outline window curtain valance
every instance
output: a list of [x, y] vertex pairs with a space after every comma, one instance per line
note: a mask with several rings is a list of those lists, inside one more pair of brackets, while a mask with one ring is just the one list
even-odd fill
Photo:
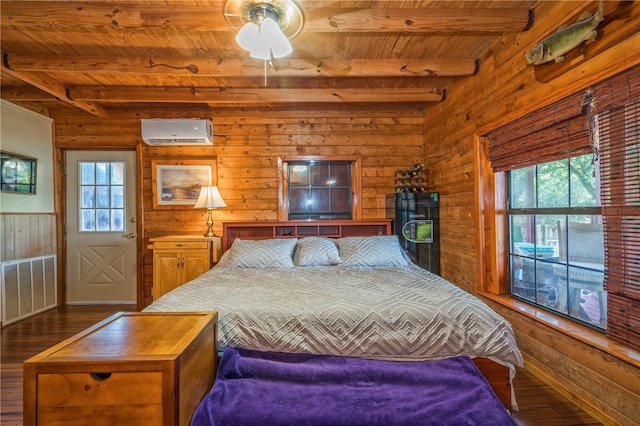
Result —
[[580, 92], [543, 108], [491, 132], [486, 135], [489, 141], [489, 150], [488, 154], [494, 171], [505, 171], [577, 155], [585, 154], [591, 151], [585, 110], [588, 101], [586, 92]]

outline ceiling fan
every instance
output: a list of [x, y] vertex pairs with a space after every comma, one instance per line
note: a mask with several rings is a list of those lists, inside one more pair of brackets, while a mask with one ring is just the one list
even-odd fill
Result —
[[[264, 66], [265, 86], [267, 85], [267, 64], [273, 67], [272, 58], [282, 58], [292, 52], [292, 48], [288, 40], [293, 39], [301, 33], [304, 23], [304, 15], [299, 6], [292, 0], [230, 0], [225, 4], [224, 13], [225, 18], [231, 27], [238, 31], [236, 40], [240, 46], [249, 51], [251, 57], [265, 60]], [[306, 53], [307, 60], [311, 60], [314, 67], [322, 63], [323, 71], [329, 74], [341, 75], [349, 72], [350, 68], [349, 63], [350, 58], [348, 54], [334, 45], [330, 45], [323, 39], [312, 33], [303, 34], [305, 39], [295, 47]], [[270, 43], [260, 42], [260, 33], [264, 33]], [[320, 59], [315, 56], [321, 52], [324, 59]], [[277, 25], [276, 30], [272, 27]]]
[[240, 46], [250, 51], [252, 57], [266, 60], [285, 56], [291, 52], [291, 47], [288, 41], [298, 35], [302, 29], [304, 20], [301, 10], [293, 0], [230, 0], [225, 4], [224, 15], [230, 26], [238, 31], [236, 39]]

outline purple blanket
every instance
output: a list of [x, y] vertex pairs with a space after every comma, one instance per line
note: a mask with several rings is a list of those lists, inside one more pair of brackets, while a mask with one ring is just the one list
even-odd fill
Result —
[[516, 424], [470, 358], [463, 356], [438, 361], [418, 362], [403, 362], [370, 360], [346, 357], [262, 352], [227, 347], [222, 357], [214, 386], [196, 410], [191, 425], [412, 425], [512, 425]]

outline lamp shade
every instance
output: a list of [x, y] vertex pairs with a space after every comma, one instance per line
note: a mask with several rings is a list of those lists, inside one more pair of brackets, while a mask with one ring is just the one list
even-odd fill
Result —
[[210, 209], [213, 208], [226, 207], [227, 205], [223, 200], [218, 190], [217, 186], [206, 186], [201, 188], [201, 191], [199, 197], [196, 202], [193, 208], [206, 208]]

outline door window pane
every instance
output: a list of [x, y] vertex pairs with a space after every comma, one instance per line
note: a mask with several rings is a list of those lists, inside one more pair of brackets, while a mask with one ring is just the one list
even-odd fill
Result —
[[95, 184], [95, 163], [81, 163], [80, 177], [80, 181], [82, 185], [91, 185]]
[[88, 185], [83, 185], [81, 188], [81, 198], [80, 202], [82, 208], [91, 208], [95, 207], [95, 187]]
[[123, 232], [125, 212], [124, 189], [125, 180], [124, 171], [124, 162], [79, 162], [79, 169], [79, 219], [79, 232]]
[[122, 185], [111, 186], [111, 206], [115, 208], [123, 208], [124, 206], [124, 198], [123, 189], [124, 189]]
[[109, 189], [111, 189], [107, 186], [96, 186], [96, 206], [99, 208], [109, 208], [110, 204]]
[[111, 184], [114, 185], [124, 185], [124, 163], [111, 163]]
[[95, 231], [95, 211], [91, 209], [81, 209], [81, 217], [79, 230], [83, 231]]
[[110, 231], [110, 217], [109, 213], [110, 213], [108, 209], [97, 209], [96, 211], [97, 225], [97, 231]]
[[97, 163], [95, 164], [96, 168], [96, 175], [95, 180], [97, 184], [105, 184], [109, 183], [109, 163]]

